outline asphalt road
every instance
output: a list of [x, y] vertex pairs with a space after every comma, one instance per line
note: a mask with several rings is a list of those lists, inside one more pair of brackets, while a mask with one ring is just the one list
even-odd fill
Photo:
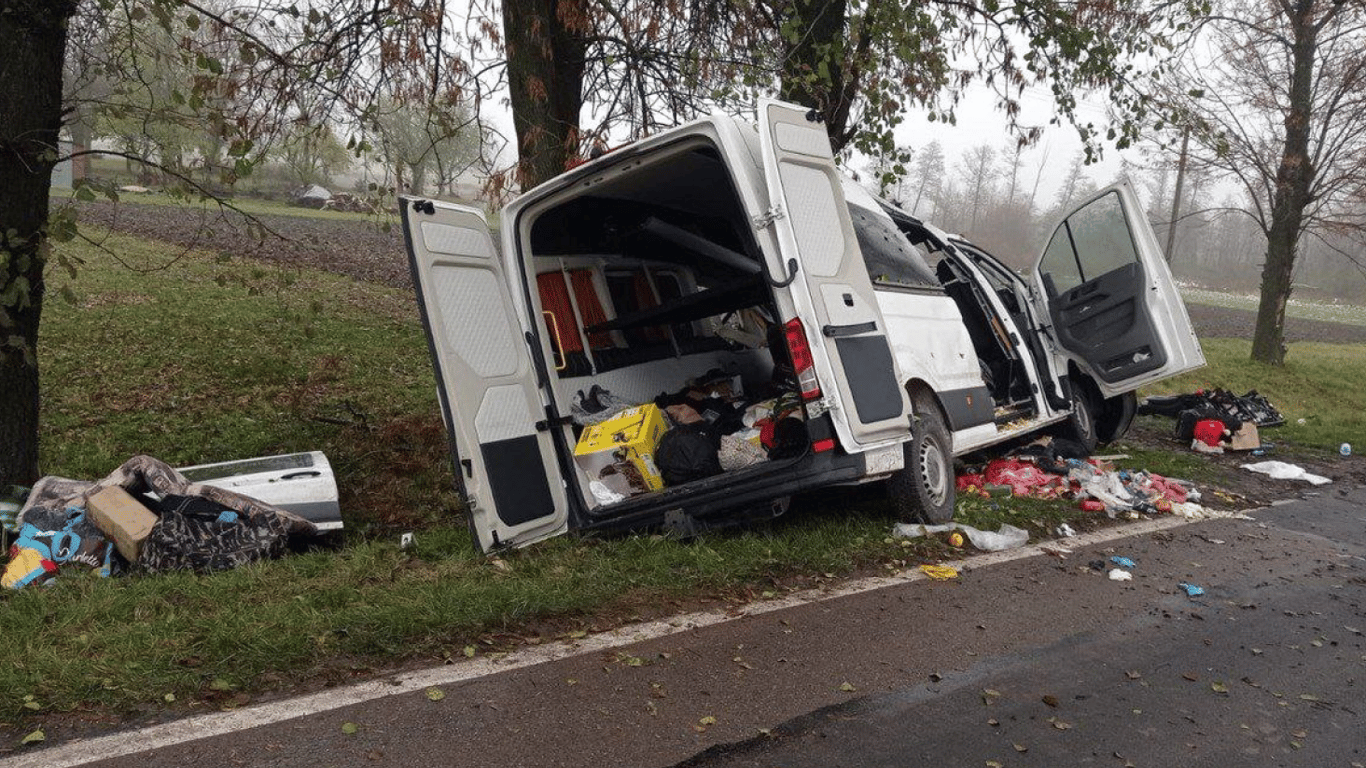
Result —
[[[1318, 497], [1253, 513], [1257, 519], [1209, 521], [1086, 547], [1063, 559], [1041, 555], [970, 568], [951, 582], [921, 580], [755, 615], [441, 686], [439, 701], [418, 690], [295, 718], [288, 702], [273, 709], [266, 725], [84, 764], [146, 768], [166, 766], [634, 766], [1034, 766], [1081, 765], [1124, 766], [1347, 766], [1366, 763], [1358, 679], [1363, 673], [1363, 593], [1366, 587], [1366, 490], [1326, 486]], [[0, 761], [0, 766], [75, 764], [72, 753], [46, 749]], [[1115, 555], [1134, 559], [1133, 580], [1119, 583], [1086, 564]], [[1204, 587], [1205, 596], [1191, 598], [1177, 586], [1184, 581]]]

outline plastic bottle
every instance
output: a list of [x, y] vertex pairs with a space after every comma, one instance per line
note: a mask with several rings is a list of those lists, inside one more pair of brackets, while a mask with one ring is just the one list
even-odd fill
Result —
[[1339, 450], [1340, 456], [1347, 457], [1351, 455], [1352, 449], [1349, 443], [1344, 442], [1340, 445]]

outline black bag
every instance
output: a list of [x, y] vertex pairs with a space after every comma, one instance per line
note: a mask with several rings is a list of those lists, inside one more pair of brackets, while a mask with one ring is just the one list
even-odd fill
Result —
[[655, 449], [655, 463], [666, 486], [673, 486], [716, 475], [722, 472], [719, 460], [718, 447], [719, 438], [714, 438], [706, 425], [699, 423], [678, 426], [665, 433], [660, 439]]

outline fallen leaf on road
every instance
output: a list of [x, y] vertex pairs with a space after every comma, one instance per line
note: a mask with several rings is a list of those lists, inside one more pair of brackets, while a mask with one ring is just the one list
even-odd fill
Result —
[[41, 728], [30, 733], [23, 738], [20, 743], [23, 745], [28, 745], [38, 743], [45, 741], [45, 735]]
[[359, 729], [358, 725], [352, 722], [346, 722], [341, 725], [341, 733], [348, 735], [355, 735]]
[[1313, 694], [1301, 694], [1298, 698], [1302, 700], [1313, 702], [1320, 701], [1319, 697]]
[[990, 760], [985, 762], [986, 768], [1004, 768], [1003, 764], [998, 761]]
[[921, 565], [920, 568], [924, 573], [932, 579], [942, 581], [953, 579], [958, 577], [960, 571], [949, 566], [927, 565]]
[[1185, 680], [1193, 682], [1198, 681], [1199, 677], [1197, 673], [1191, 672], [1186, 672], [1181, 675]]
[[1052, 724], [1055, 729], [1060, 730], [1067, 730], [1073, 728], [1072, 724], [1062, 721], [1054, 721]]
[[839, 690], [843, 692], [853, 692], [858, 689], [852, 684], [846, 681], [840, 685]]
[[1059, 706], [1058, 698], [1050, 694], [1042, 696], [1041, 701], [1048, 706], [1055, 708]]
[[468, 658], [474, 657], [476, 653], [476, 648], [472, 645], [466, 645], [463, 650], [463, 655]]
[[1126, 677], [1130, 680], [1137, 680], [1142, 678], [1141, 672], [1136, 671], [1126, 671]]
[[704, 726], [708, 726], [716, 724], [717, 720], [714, 716], [707, 715], [699, 719], [699, 725]]
[[1022, 753], [1028, 752], [1028, 747], [1024, 745], [1016, 743], [1017, 744], [1013, 744], [1013, 747], [1017, 752]]
[[1296, 729], [1291, 732], [1292, 736], [1297, 738], [1302, 739], [1307, 737], [1307, 731], [1303, 729]]
[[1222, 694], [1227, 694], [1228, 690], [1227, 686], [1221, 682], [1215, 682], [1211, 684], [1211, 688], [1214, 692]]
[[445, 694], [443, 690], [435, 687], [426, 689], [426, 697], [431, 701], [435, 702], [443, 700], [445, 698]]
[[989, 719], [986, 723], [990, 726], [995, 727], [999, 726], [999, 721], [995, 719]]

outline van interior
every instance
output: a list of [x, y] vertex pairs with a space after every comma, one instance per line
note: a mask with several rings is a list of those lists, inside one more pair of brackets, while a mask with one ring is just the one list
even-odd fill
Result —
[[[1017, 329], [1032, 328], [1025, 305], [1026, 297], [1020, 294], [1017, 281], [1007, 275], [1007, 268], [994, 258], [963, 242], [955, 242], [951, 250], [916, 219], [891, 206], [884, 206], [900, 230], [912, 244], [923, 250], [928, 261], [933, 264], [936, 281], [957, 305], [974, 347], [985, 384], [993, 398], [995, 423], [1002, 426], [1038, 415], [1038, 409], [1028, 368], [1032, 361], [1042, 365], [1042, 350], [1033, 334], [1025, 333], [1026, 341], [1009, 331], [1000, 313], [988, 298], [988, 291], [994, 292]], [[964, 264], [970, 258], [986, 280], [986, 285], [974, 276]], [[1029, 349], [1021, 349], [1021, 344], [1029, 344]]]
[[[560, 411], [572, 413], [574, 424], [565, 426], [590, 514], [631, 506], [630, 499], [648, 493], [681, 493], [699, 483], [711, 484], [720, 476], [763, 471], [806, 455], [810, 447], [787, 339], [746, 213], [717, 149], [707, 139], [691, 138], [646, 158], [625, 161], [523, 213], [530, 220], [521, 237], [524, 269], [535, 270], [533, 305], [551, 347], [550, 374]], [[618, 446], [611, 458], [587, 454], [592, 427], [624, 407], [629, 409], [621, 424], [607, 420]], [[666, 437], [636, 446], [633, 428], [650, 419], [634, 406], [652, 406], [665, 415]]]

